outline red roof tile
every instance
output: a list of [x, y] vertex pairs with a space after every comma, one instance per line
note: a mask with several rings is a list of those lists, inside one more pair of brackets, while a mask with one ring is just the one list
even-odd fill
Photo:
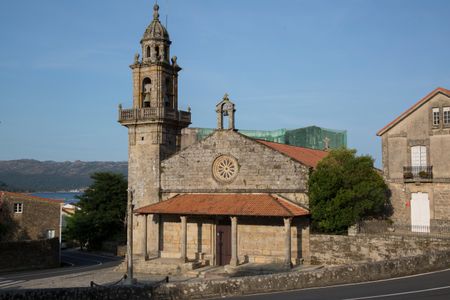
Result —
[[5, 196], [12, 198], [18, 199], [31, 200], [41, 201], [53, 203], [57, 203], [60, 204], [65, 202], [63, 200], [44, 198], [27, 194], [20, 193], [16, 193], [4, 191], [0, 191], [0, 199], [4, 197]]
[[318, 150], [296, 146], [283, 144], [261, 140], [256, 140], [256, 141], [265, 145], [271, 148], [292, 158], [293, 159], [310, 167], [316, 168], [319, 161], [328, 155], [328, 151]]
[[189, 215], [216, 215], [239, 216], [265, 216], [292, 217], [309, 215], [309, 211], [292, 202], [275, 195], [269, 194], [181, 194], [167, 200], [136, 209], [134, 213], [145, 214], [166, 214]]
[[379, 136], [383, 135], [383, 134], [409, 115], [420, 107], [433, 97], [438, 93], [442, 93], [450, 97], [450, 90], [445, 89], [440, 87], [438, 87], [423, 98], [391, 122], [377, 132], [377, 136]]

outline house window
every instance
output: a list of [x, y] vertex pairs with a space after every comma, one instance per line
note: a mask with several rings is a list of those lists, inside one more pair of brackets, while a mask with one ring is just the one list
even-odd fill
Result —
[[55, 230], [51, 229], [49, 231], [48, 229], [46, 235], [48, 240], [49, 239], [56, 237], [55, 236]]
[[439, 108], [434, 108], [432, 109], [433, 121], [433, 126], [439, 126], [440, 122], [440, 115]]
[[23, 211], [23, 203], [14, 203], [14, 213], [22, 213]]
[[443, 107], [443, 121], [444, 125], [449, 126], [450, 124], [450, 107]]
[[425, 146], [413, 146], [415, 147], [411, 147], [411, 165], [414, 167], [422, 167], [427, 166], [427, 150]]

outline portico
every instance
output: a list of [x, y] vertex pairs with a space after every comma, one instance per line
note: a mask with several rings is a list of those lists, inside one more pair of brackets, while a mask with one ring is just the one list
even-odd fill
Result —
[[[196, 261], [204, 264], [237, 266], [245, 262], [264, 263], [283, 263], [287, 267], [300, 262], [304, 255], [300, 246], [309, 241], [308, 218], [309, 212], [300, 206], [279, 196], [270, 194], [182, 194], [161, 202], [138, 209], [134, 212], [146, 216], [151, 214], [160, 216], [160, 243], [158, 257], [179, 258], [182, 263]], [[144, 246], [142, 256], [147, 259], [147, 246]], [[143, 232], [145, 244], [149, 242], [146, 238], [146, 230], [144, 225]]]

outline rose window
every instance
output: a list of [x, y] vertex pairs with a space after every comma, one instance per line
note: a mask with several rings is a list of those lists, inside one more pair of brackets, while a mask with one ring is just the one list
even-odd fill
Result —
[[214, 161], [213, 166], [213, 174], [216, 179], [220, 181], [226, 182], [230, 182], [237, 176], [238, 170], [238, 166], [237, 162], [235, 158], [228, 156], [224, 155], [219, 157]]

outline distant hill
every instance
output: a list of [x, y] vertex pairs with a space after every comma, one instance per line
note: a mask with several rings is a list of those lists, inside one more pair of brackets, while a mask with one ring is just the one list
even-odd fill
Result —
[[22, 191], [65, 191], [75, 189], [81, 189], [87, 187], [92, 183], [90, 177], [91, 173], [108, 171], [127, 175], [127, 162], [87, 162], [79, 161], [69, 162], [41, 161], [26, 159], [20, 160], [0, 161], [0, 181], [3, 187], [7, 187], [9, 190]]

